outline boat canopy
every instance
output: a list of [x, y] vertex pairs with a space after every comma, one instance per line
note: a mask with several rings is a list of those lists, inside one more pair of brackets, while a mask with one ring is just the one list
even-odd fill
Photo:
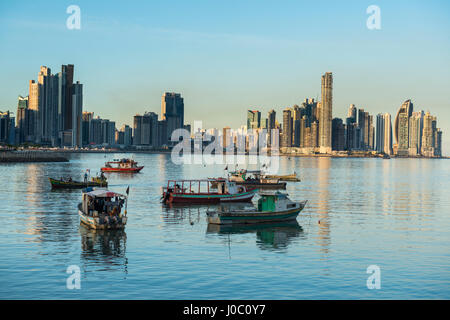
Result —
[[125, 195], [124, 195], [110, 191], [106, 189], [98, 189], [84, 193], [87, 195], [91, 197], [100, 198], [120, 197], [125, 197]]
[[261, 196], [273, 196], [283, 198], [288, 196], [288, 194], [284, 192], [280, 192], [279, 190], [265, 190], [263, 189], [258, 192], [258, 194]]

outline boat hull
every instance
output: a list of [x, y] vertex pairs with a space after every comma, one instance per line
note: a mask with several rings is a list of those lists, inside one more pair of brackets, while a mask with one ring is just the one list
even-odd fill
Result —
[[101, 170], [103, 172], [114, 172], [131, 173], [136, 173], [141, 171], [144, 167], [145, 166], [139, 166], [141, 167], [129, 168], [116, 168], [102, 167]]
[[[257, 191], [249, 191], [244, 193], [232, 194], [233, 195], [227, 194], [191, 194], [187, 193], [181, 194], [170, 194], [166, 202], [169, 203], [210, 203], [215, 204], [213, 203], [230, 202], [246, 202], [251, 201]], [[165, 194], [163, 196], [165, 199]]]
[[107, 182], [101, 182], [103, 183], [90, 181], [86, 182], [80, 182], [76, 181], [68, 182], [63, 181], [50, 178], [49, 179], [49, 180], [53, 189], [80, 189], [88, 187], [107, 187]]
[[237, 185], [241, 185], [247, 187], [247, 188], [258, 189], [286, 189], [286, 182], [272, 183], [266, 183], [250, 182], [245, 181], [241, 182], [236, 182]]
[[[98, 217], [92, 217], [85, 214], [84, 213], [81, 209], [81, 204], [80, 204], [78, 209], [78, 213], [80, 218], [80, 223], [92, 229], [99, 229], [103, 230], [108, 229], [124, 229], [127, 221], [127, 217], [123, 215], [120, 219], [120, 222], [113, 222], [111, 219], [110, 223], [103, 219]], [[109, 216], [108, 219], [109, 221]]]
[[266, 176], [267, 178], [272, 179], [279, 179], [281, 181], [298, 182], [301, 180], [298, 178], [297, 178], [296, 174], [291, 174], [293, 175], [270, 175]]
[[251, 212], [247, 211], [248, 212], [243, 211], [241, 212], [237, 211], [223, 212], [207, 212], [208, 223], [213, 224], [249, 224], [258, 223], [281, 222], [295, 220], [300, 212], [302, 211], [306, 204], [306, 201], [303, 201], [298, 208], [290, 209], [277, 212], [261, 212], [255, 211]]

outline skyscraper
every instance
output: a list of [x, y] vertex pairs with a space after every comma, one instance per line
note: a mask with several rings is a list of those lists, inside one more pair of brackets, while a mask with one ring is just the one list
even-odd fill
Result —
[[351, 104], [348, 111], [348, 116], [346, 119], [346, 150], [350, 151], [354, 149], [358, 149], [359, 147], [359, 141], [360, 137], [356, 135], [357, 121], [357, 110], [354, 104]]
[[60, 85], [63, 83], [64, 87], [61, 89], [64, 90], [64, 94], [63, 117], [64, 125], [63, 130], [71, 130], [73, 122], [72, 119], [72, 114], [73, 116], [72, 110], [73, 102], [72, 104], [73, 95], [72, 90], [74, 75], [74, 64], [69, 64], [67, 65], [62, 65], [61, 74], [64, 79]]
[[357, 110], [354, 104], [351, 104], [348, 111], [348, 115], [347, 117], [355, 120], [353, 121], [356, 122], [357, 112]]
[[40, 136], [38, 135], [40, 124], [38, 115], [39, 107], [39, 84], [33, 80], [29, 80], [29, 92], [28, 107], [31, 112], [30, 112], [32, 127], [31, 138], [34, 143], [40, 141]]
[[273, 137], [272, 130], [275, 129], [276, 129], [276, 113], [273, 109], [268, 112], [267, 124], [268, 136], [268, 145], [269, 147], [272, 146], [272, 141]]
[[392, 133], [391, 116], [387, 113], [383, 114], [379, 113], [376, 118], [376, 152], [384, 153], [388, 155], [392, 155]]
[[291, 147], [292, 145], [292, 141], [293, 133], [292, 135], [293, 129], [292, 131], [293, 125], [292, 116], [292, 112], [290, 108], [286, 108], [283, 112], [283, 122], [282, 143], [282, 147]]
[[302, 116], [302, 110], [298, 105], [294, 105], [292, 109], [293, 109], [293, 115], [292, 113], [293, 122], [293, 126], [292, 131], [293, 129], [292, 146], [295, 147], [300, 147], [301, 134], [300, 127], [300, 120]]
[[134, 115], [134, 123], [133, 130], [134, 128], [133, 141], [133, 145], [140, 145], [157, 147], [159, 143], [158, 142], [158, 115], [153, 112], [147, 112], [143, 115]]
[[103, 143], [102, 122], [102, 118], [101, 120], [98, 116], [95, 118], [90, 120], [89, 129], [89, 142], [90, 144], [99, 145]]
[[384, 135], [383, 150], [382, 150], [385, 154], [390, 155], [392, 154], [392, 129], [391, 116], [389, 113], [385, 113], [383, 117], [384, 131]]
[[377, 115], [376, 120], [376, 146], [375, 150], [378, 152], [383, 152], [384, 148], [384, 125], [385, 127], [384, 120], [384, 115], [380, 113], [380, 114]]
[[404, 156], [408, 155], [409, 143], [409, 118], [411, 117], [413, 110], [413, 104], [410, 100], [406, 100], [402, 105], [397, 112], [394, 124], [394, 135], [396, 143], [394, 152], [398, 155], [402, 155]]
[[339, 118], [334, 118], [332, 121], [332, 150], [340, 151], [344, 150], [345, 146], [345, 127], [343, 123], [343, 120]]
[[18, 103], [16, 119], [16, 125], [18, 133], [17, 141], [18, 143], [31, 142], [31, 137], [33, 129], [32, 124], [32, 120], [31, 111], [28, 107], [28, 96], [26, 97], [18, 96]]
[[248, 130], [261, 128], [260, 127], [261, 125], [261, 114], [259, 111], [255, 110], [248, 110], [247, 113], [247, 128]]
[[423, 127], [423, 121], [424, 111], [418, 112], [413, 112], [409, 120], [409, 131], [408, 154], [411, 156], [415, 156], [420, 155], [421, 151], [421, 143]]
[[7, 144], [15, 144], [15, 119], [10, 111], [2, 112], [0, 110], [0, 143]]
[[184, 128], [184, 101], [180, 94], [171, 92], [165, 92], [162, 97], [161, 109], [162, 119], [166, 121], [167, 125], [167, 136], [170, 141], [170, 139], [173, 131], [180, 128]]
[[321, 102], [319, 112], [319, 141], [320, 153], [330, 153], [332, 144], [331, 136], [332, 132], [332, 88], [333, 80], [331, 71], [322, 76], [321, 97]]
[[73, 94], [72, 95], [72, 127], [72, 147], [82, 147], [82, 116], [83, 94], [83, 90], [82, 84], [77, 81], [72, 87]]
[[433, 125], [432, 121], [433, 123], [434, 117], [429, 113], [431, 112], [427, 112], [424, 116], [423, 123], [422, 146], [421, 151], [422, 155], [428, 157], [432, 157], [434, 154], [434, 146]]
[[89, 138], [90, 136], [90, 122], [94, 117], [94, 113], [92, 112], [82, 112], [82, 145], [84, 146], [89, 144], [90, 142]]

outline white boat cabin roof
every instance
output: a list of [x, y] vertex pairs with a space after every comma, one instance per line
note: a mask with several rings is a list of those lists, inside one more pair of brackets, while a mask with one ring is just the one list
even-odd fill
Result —
[[91, 197], [98, 198], [120, 197], [126, 197], [126, 196], [121, 194], [110, 191], [106, 189], [97, 189], [86, 193], [85, 194]]
[[281, 192], [278, 190], [265, 190], [263, 189], [258, 192], [258, 194], [261, 196], [274, 196], [279, 198], [283, 198], [288, 196], [289, 195], [285, 192]]

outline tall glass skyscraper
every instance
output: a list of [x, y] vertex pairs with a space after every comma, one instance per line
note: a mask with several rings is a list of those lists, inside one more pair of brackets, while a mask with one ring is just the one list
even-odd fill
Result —
[[332, 88], [333, 80], [331, 72], [326, 72], [322, 77], [321, 96], [321, 100], [319, 112], [319, 141], [320, 153], [330, 153], [332, 145]]

